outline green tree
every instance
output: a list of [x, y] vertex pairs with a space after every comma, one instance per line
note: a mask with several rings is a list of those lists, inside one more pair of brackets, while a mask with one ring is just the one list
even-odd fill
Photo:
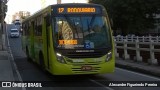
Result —
[[93, 3], [102, 4], [107, 10], [110, 17], [112, 18], [114, 26], [113, 27], [114, 30], [119, 29], [121, 30], [123, 35], [125, 35], [129, 33], [140, 33], [148, 30], [155, 27], [154, 25], [155, 21], [154, 16], [155, 18], [154, 14], [158, 14], [160, 10], [160, 4], [159, 0], [100, 0], [93, 0], [89, 2]]

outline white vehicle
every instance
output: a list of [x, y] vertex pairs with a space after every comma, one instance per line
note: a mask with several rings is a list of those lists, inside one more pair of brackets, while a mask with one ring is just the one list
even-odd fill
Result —
[[17, 29], [11, 29], [10, 32], [10, 37], [19, 37], [20, 35], [19, 30]]
[[20, 20], [16, 20], [14, 21], [15, 25], [21, 25], [21, 24]]

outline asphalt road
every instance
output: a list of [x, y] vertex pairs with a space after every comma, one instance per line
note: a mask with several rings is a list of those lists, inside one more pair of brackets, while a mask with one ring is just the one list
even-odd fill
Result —
[[[22, 80], [25, 81], [51, 81], [51, 87], [41, 88], [24, 88], [24, 90], [26, 89], [27, 90], [62, 90], [136, 90], [160, 90], [160, 87], [106, 87], [107, 81], [121, 81], [125, 83], [125, 81], [160, 81], [160, 78], [155, 77], [139, 73], [123, 69], [117, 68], [115, 69], [115, 73], [110, 74], [96, 75], [81, 75], [63, 76], [54, 76], [48, 73], [41, 70], [39, 66], [26, 60], [26, 56], [24, 52], [22, 51], [21, 46], [21, 38], [9, 38], [9, 41], [13, 56]], [[13, 25], [8, 25], [8, 31], [15, 26]]]

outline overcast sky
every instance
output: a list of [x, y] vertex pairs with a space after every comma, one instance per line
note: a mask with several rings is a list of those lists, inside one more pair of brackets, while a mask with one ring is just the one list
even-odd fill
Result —
[[16, 13], [14, 12], [23, 11], [30, 11], [32, 13], [36, 11], [41, 8], [41, 0], [8, 0], [10, 1], [6, 4], [8, 5], [8, 10], [7, 14], [9, 14], [10, 15]]
[[[31, 11], [29, 12], [33, 13], [41, 8], [41, 0], [9, 0], [8, 4], [7, 2], [8, 8], [8, 12], [6, 13], [10, 15], [16, 13], [14, 12], [23, 11], [21, 10], [26, 11]], [[88, 0], [60, 0], [63, 2], [61, 3], [65, 3], [80, 2], [85, 2]], [[46, 0], [46, 4], [52, 3], [50, 4], [55, 3], [56, 3], [57, 0]]]
[[[41, 9], [41, 0], [9, 0], [7, 4], [8, 5], [8, 9], [7, 14], [5, 21], [10, 22], [12, 18], [12, 15], [16, 13], [16, 12], [23, 11], [28, 11], [32, 14], [40, 9]], [[63, 4], [64, 3], [79, 2], [86, 2], [86, 0], [61, 0]], [[57, 0], [46, 0], [46, 4], [48, 5], [49, 4], [56, 3]]]

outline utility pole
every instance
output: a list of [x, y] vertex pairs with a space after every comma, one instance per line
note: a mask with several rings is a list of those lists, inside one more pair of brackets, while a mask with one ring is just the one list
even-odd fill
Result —
[[57, 4], [61, 4], [61, 0], [57, 0]]

